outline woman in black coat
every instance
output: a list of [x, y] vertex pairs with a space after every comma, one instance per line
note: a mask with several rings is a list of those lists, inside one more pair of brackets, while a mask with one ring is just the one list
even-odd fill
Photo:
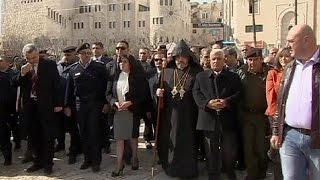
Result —
[[116, 140], [117, 146], [117, 165], [115, 171], [111, 172], [113, 177], [121, 175], [124, 168], [123, 160], [124, 148], [124, 140], [130, 140], [131, 144], [132, 152], [132, 169], [137, 171], [139, 164], [137, 153], [137, 149], [139, 133], [139, 117], [146, 112], [145, 107], [147, 103], [151, 98], [148, 82], [142, 66], [133, 56], [128, 56], [124, 55], [120, 57], [119, 64], [120, 72], [116, 74], [113, 80], [108, 83], [108, 88], [109, 92], [108, 99], [114, 111], [114, 136]]

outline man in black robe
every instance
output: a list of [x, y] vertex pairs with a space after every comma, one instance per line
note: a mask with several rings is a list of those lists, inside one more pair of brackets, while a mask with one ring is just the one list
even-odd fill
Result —
[[164, 96], [164, 107], [161, 121], [171, 120], [171, 129], [167, 129], [164, 131], [171, 133], [168, 141], [169, 149], [168, 164], [165, 170], [166, 174], [172, 177], [187, 178], [195, 177], [198, 175], [197, 164], [196, 135], [196, 127], [198, 110], [192, 95], [192, 90], [196, 74], [202, 70], [201, 66], [197, 63], [193, 54], [185, 41], [181, 40], [174, 49], [172, 54], [173, 60], [169, 62], [167, 68], [164, 72], [164, 85], [163, 89], [157, 89], [157, 96]]

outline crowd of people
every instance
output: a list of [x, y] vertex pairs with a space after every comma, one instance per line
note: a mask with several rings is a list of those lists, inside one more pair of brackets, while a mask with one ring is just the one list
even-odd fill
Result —
[[[0, 54], [0, 146], [5, 160], [4, 165], [9, 166], [12, 162], [12, 149], [20, 149], [22, 138], [27, 141], [23, 162], [34, 162], [25, 172], [31, 173], [43, 169], [46, 175], [52, 174], [54, 153], [65, 149], [65, 134], [70, 133], [69, 164], [75, 164], [80, 153], [84, 155], [84, 161], [79, 169], [91, 168], [94, 173], [100, 171], [102, 152], [110, 153], [110, 139], [115, 139], [117, 159], [111, 177], [121, 176], [126, 165], [131, 164], [131, 170], [139, 170], [139, 158], [138, 143], [140, 120], [145, 122], [144, 137], [147, 149], [157, 148], [158, 162], [168, 176], [184, 179], [198, 177], [198, 161], [205, 161], [209, 180], [218, 180], [224, 172], [230, 180], [238, 179], [235, 170], [247, 170], [245, 180], [256, 180], [266, 178], [268, 166], [271, 159], [274, 179], [279, 180], [317, 180], [320, 176], [320, 117], [319, 113], [320, 89], [320, 53], [313, 30], [307, 25], [298, 25], [289, 29], [286, 46], [279, 49], [271, 48], [265, 59], [261, 49], [242, 44], [240, 57], [235, 48], [215, 44], [198, 52], [196, 48], [190, 48], [183, 39], [173, 47], [160, 46], [154, 53], [144, 47], [140, 48], [138, 60], [130, 54], [129, 43], [123, 40], [116, 43], [116, 55], [111, 58], [103, 55], [104, 49], [102, 42], [84, 43], [78, 47], [68, 46], [63, 50], [64, 56], [59, 62], [48, 59], [46, 51], [42, 51], [33, 44], [26, 44], [22, 50], [23, 60]], [[11, 133], [15, 147], [12, 148]], [[151, 144], [155, 139], [155, 147]]]

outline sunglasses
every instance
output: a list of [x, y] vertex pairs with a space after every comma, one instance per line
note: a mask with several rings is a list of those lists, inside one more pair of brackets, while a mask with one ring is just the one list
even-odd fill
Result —
[[119, 49], [123, 50], [126, 50], [126, 47], [116, 47], [116, 50], [121, 50]]
[[158, 59], [154, 59], [155, 62], [159, 62], [158, 61], [162, 62], [163, 60], [159, 58]]

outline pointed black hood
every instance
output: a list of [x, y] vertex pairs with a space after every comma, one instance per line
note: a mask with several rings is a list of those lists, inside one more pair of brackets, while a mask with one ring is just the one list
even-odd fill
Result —
[[195, 66], [200, 66], [198, 61], [197, 60], [197, 59], [193, 53], [190, 49], [190, 48], [184, 40], [180, 40], [180, 42], [178, 42], [173, 50], [172, 54], [172, 58], [174, 58], [170, 61], [169, 62], [167, 67], [171, 68], [176, 67], [175, 60], [176, 57], [179, 56], [188, 56], [190, 57], [190, 61], [189, 63], [190, 67]]

